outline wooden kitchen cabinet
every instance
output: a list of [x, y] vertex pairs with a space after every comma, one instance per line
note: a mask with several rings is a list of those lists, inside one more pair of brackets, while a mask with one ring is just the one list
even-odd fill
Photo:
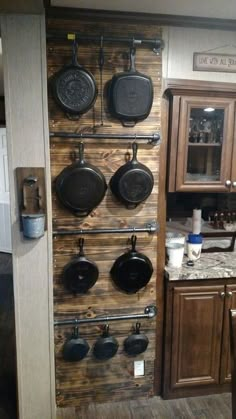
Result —
[[213, 83], [181, 81], [181, 85], [173, 81], [168, 81], [168, 87], [166, 91], [169, 97], [170, 105], [169, 146], [168, 179], [168, 191], [173, 192], [177, 191], [184, 192], [236, 192], [236, 170], [233, 163], [236, 152], [235, 116], [236, 102], [236, 88], [234, 84], [231, 90], [227, 83]]
[[231, 378], [229, 336], [229, 308], [236, 308], [236, 284], [225, 285], [218, 280], [217, 284], [195, 285], [195, 280], [188, 285], [174, 284], [167, 285], [166, 306], [166, 327], [165, 331], [163, 397], [167, 398], [182, 397], [229, 391]]

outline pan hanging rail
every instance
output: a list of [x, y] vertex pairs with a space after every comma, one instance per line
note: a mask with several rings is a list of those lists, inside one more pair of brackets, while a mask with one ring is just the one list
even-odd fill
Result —
[[159, 133], [149, 134], [151, 135], [129, 134], [106, 134], [98, 133], [100, 134], [86, 133], [73, 133], [65, 132], [59, 131], [61, 132], [50, 132], [50, 136], [51, 138], [55, 137], [60, 138], [77, 138], [81, 140], [85, 139], [114, 140], [120, 139], [129, 140], [147, 140], [147, 143], [152, 145], [154, 146], [159, 145], [161, 140], [160, 135]]
[[63, 236], [68, 235], [75, 235], [96, 234], [107, 234], [112, 233], [110, 234], [119, 233], [137, 233], [146, 232], [150, 234], [153, 234], [159, 231], [159, 224], [155, 221], [148, 223], [143, 227], [138, 227], [116, 228], [108, 228], [88, 229], [68, 230], [64, 229], [54, 230], [53, 233], [53, 237], [61, 235]]
[[85, 324], [94, 323], [99, 323], [103, 322], [108, 323], [112, 321], [121, 321], [125, 320], [142, 319], [153, 319], [157, 314], [157, 307], [154, 305], [150, 305], [146, 307], [145, 306], [144, 313], [142, 314], [119, 315], [113, 316], [100, 316], [93, 318], [84, 318], [80, 319], [76, 318], [61, 320], [55, 320], [54, 322], [54, 326], [64, 326]]
[[[139, 46], [143, 45], [152, 47], [153, 52], [159, 55], [160, 51], [164, 48], [164, 41], [160, 38], [145, 38], [125, 37], [115, 36], [117, 37], [103, 35], [103, 43], [123, 43], [135, 46]], [[92, 41], [96, 43], [100, 44], [101, 40], [101, 35], [94, 35], [84, 34], [77, 32], [69, 33], [65, 31], [47, 31], [47, 41], [71, 41], [76, 40], [88, 42], [88, 41]]]

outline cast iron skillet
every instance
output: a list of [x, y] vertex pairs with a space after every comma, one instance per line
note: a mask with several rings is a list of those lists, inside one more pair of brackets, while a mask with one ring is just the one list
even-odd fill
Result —
[[154, 183], [154, 179], [152, 174], [148, 167], [140, 163], [137, 159], [137, 154], [138, 146], [136, 142], [132, 143], [133, 154], [133, 158], [128, 162], [119, 168], [112, 177], [110, 181], [110, 187], [112, 192], [116, 197], [120, 201], [125, 204], [127, 208], [135, 208], [139, 204], [145, 200], [151, 193], [153, 188]]
[[125, 339], [124, 344], [124, 348], [125, 352], [129, 355], [133, 355], [134, 356], [142, 353], [146, 350], [149, 343], [149, 341], [146, 335], [142, 334], [140, 334], [140, 323], [136, 323], [136, 325], [134, 333]]
[[135, 61], [136, 51], [134, 47], [130, 47], [130, 70], [125, 72], [115, 74], [110, 82], [109, 91], [109, 107], [113, 116], [122, 121], [123, 126], [134, 126], [136, 122], [143, 120], [150, 114], [153, 101], [153, 86], [151, 78], [135, 70]]
[[117, 352], [119, 344], [118, 343], [116, 339], [109, 334], [109, 326], [105, 324], [104, 329], [102, 334], [95, 343], [93, 350], [94, 356], [99, 360], [107, 360], [113, 357]]
[[98, 278], [99, 272], [96, 263], [86, 258], [83, 249], [84, 243], [84, 239], [80, 237], [79, 241], [79, 245], [80, 251], [78, 256], [71, 261], [64, 267], [62, 276], [63, 278], [63, 282], [66, 288], [73, 293], [77, 293], [82, 294], [87, 292], [96, 282]]
[[75, 327], [73, 333], [70, 338], [66, 341], [63, 347], [63, 356], [64, 360], [68, 361], [75, 362], [82, 360], [87, 354], [90, 348], [86, 340], [80, 337], [79, 334], [78, 327]]
[[87, 70], [77, 63], [77, 44], [75, 40], [73, 43], [72, 62], [71, 64], [64, 67], [52, 77], [52, 93], [55, 100], [62, 110], [73, 115], [79, 115], [88, 111], [93, 105], [97, 96], [97, 89], [95, 80], [92, 74]]
[[63, 169], [56, 179], [56, 192], [58, 197], [62, 204], [77, 215], [82, 217], [88, 215], [102, 200], [105, 194], [107, 187], [105, 178], [101, 171], [96, 167], [87, 163], [84, 159], [84, 147], [83, 143], [79, 143], [79, 160], [73, 164]]
[[117, 287], [123, 291], [130, 293], [135, 293], [142, 288], [146, 286], [150, 279], [153, 272], [152, 264], [148, 257], [141, 253], [137, 252], [135, 248], [137, 237], [133, 235], [131, 238], [132, 249], [126, 253], [122, 254], [114, 263], [111, 269], [110, 273], [113, 280]]

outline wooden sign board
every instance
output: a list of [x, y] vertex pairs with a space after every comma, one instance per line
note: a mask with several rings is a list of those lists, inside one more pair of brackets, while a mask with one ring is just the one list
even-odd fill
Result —
[[222, 72], [226, 72], [235, 73], [236, 71], [236, 55], [226, 54], [201, 53], [194, 53], [193, 56], [193, 71], [201, 71]]

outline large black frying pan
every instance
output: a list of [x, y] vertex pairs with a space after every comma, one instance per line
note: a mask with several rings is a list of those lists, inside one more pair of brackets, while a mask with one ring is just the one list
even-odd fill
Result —
[[127, 206], [127, 208], [133, 208], [142, 202], [150, 195], [153, 188], [154, 183], [154, 179], [152, 173], [147, 166], [140, 163], [137, 159], [137, 154], [138, 146], [135, 142], [132, 144], [133, 154], [133, 158], [128, 162], [119, 168], [112, 177], [110, 181], [110, 185], [112, 193], [116, 196], [116, 198]]
[[73, 332], [71, 336], [65, 343], [63, 347], [63, 356], [64, 360], [72, 362], [76, 362], [82, 360], [87, 354], [90, 348], [87, 342], [84, 338], [80, 337], [79, 334], [78, 327], [75, 327]]
[[127, 354], [133, 356], [143, 353], [146, 350], [149, 343], [147, 336], [142, 333], [140, 333], [140, 323], [136, 323], [136, 325], [134, 333], [126, 338], [124, 342], [124, 349]]
[[99, 360], [107, 360], [111, 358], [117, 353], [118, 347], [119, 345], [117, 340], [112, 336], [110, 336], [109, 331], [109, 326], [105, 325], [104, 329], [102, 334], [95, 343], [93, 350], [93, 353], [95, 357]]
[[55, 100], [62, 109], [69, 114], [78, 115], [85, 113], [93, 106], [97, 96], [97, 89], [95, 80], [92, 74], [78, 63], [77, 58], [77, 44], [75, 40], [73, 44], [72, 63], [64, 67], [52, 77], [52, 93]]
[[145, 119], [150, 113], [153, 101], [153, 86], [151, 78], [146, 75], [136, 71], [135, 62], [136, 51], [133, 46], [130, 50], [130, 70], [125, 72], [115, 74], [110, 82], [109, 91], [109, 104], [110, 110], [113, 116], [122, 121], [123, 125], [132, 127], [137, 122]]
[[130, 251], [119, 256], [114, 263], [110, 271], [112, 279], [118, 288], [128, 293], [135, 293], [141, 289], [146, 286], [152, 276], [153, 270], [152, 264], [149, 258], [145, 255], [136, 251], [135, 249], [137, 237], [133, 235], [131, 238], [131, 243], [132, 247]]
[[79, 243], [80, 251], [78, 256], [70, 261], [64, 268], [62, 276], [64, 285], [70, 292], [75, 293], [83, 294], [87, 292], [96, 282], [98, 278], [99, 272], [98, 268], [96, 263], [86, 258], [83, 249], [84, 243], [84, 239], [80, 237]]
[[101, 171], [96, 167], [87, 163], [84, 159], [84, 147], [83, 143], [79, 143], [79, 160], [62, 170], [56, 179], [56, 192], [59, 199], [63, 205], [79, 216], [87, 216], [102, 200], [105, 194], [107, 187], [105, 178]]

